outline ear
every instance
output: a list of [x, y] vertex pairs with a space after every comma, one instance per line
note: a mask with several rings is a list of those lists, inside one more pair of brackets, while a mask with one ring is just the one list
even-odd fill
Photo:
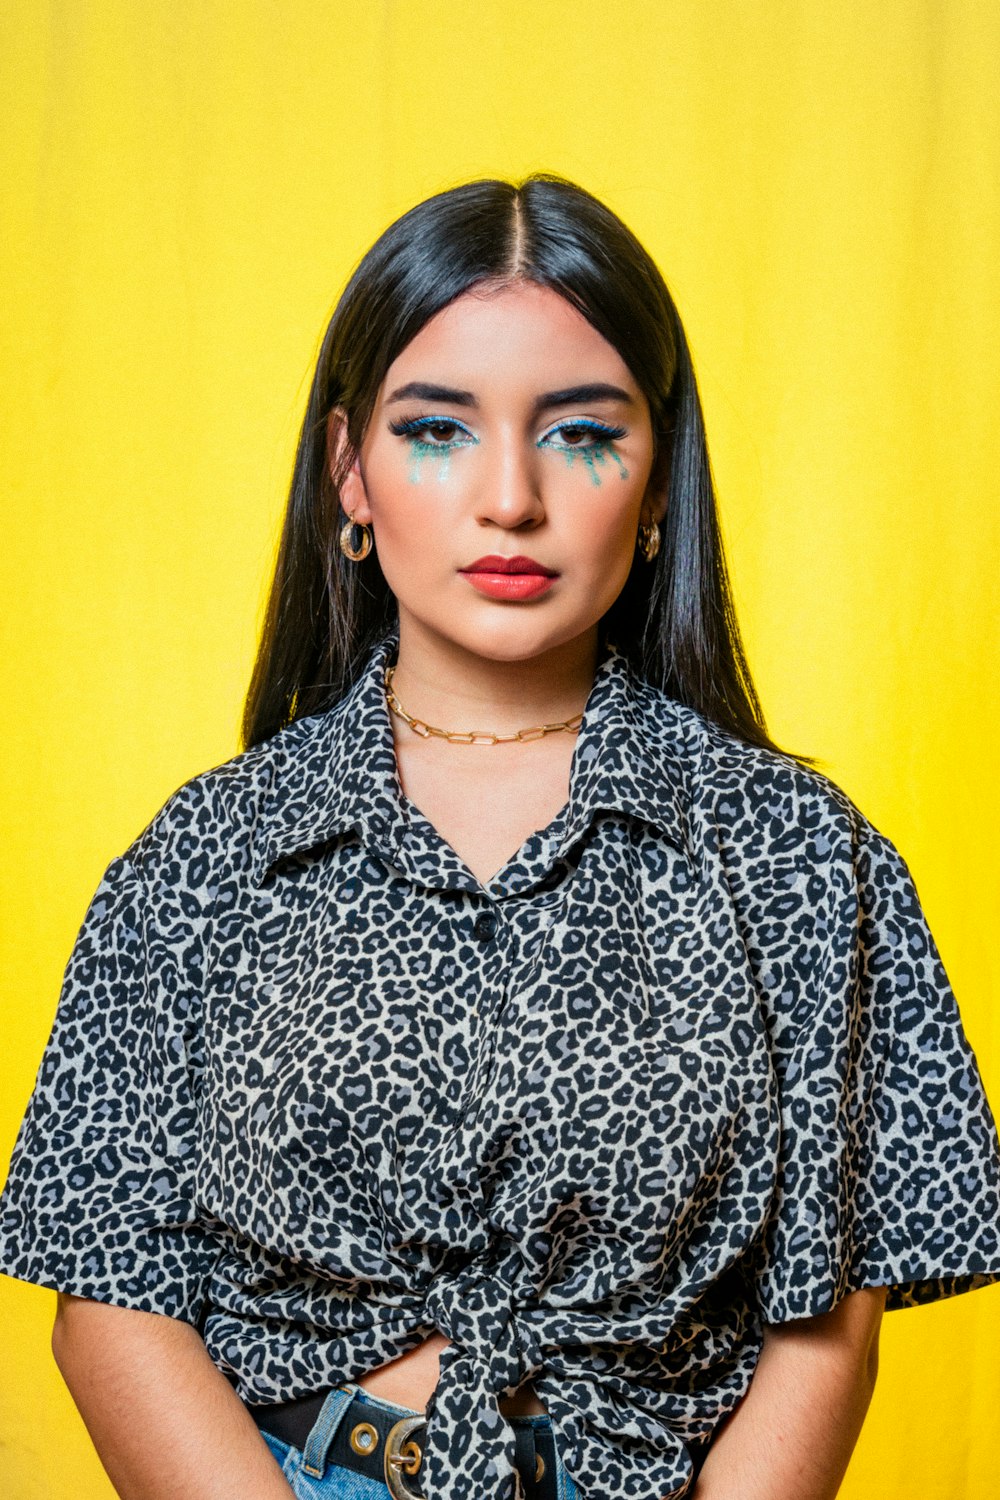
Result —
[[347, 414], [342, 408], [334, 407], [327, 420], [327, 466], [334, 488], [339, 494], [341, 506], [345, 513], [360, 525], [371, 525], [372, 517], [358, 453], [351, 453], [349, 444]]
[[661, 523], [666, 513], [671, 469], [672, 445], [663, 444], [655, 458], [647, 484], [643, 504], [643, 512], [649, 515], [657, 525]]

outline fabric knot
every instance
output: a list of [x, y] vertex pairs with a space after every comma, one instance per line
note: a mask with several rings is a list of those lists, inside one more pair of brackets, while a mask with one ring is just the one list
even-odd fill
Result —
[[439, 1329], [463, 1352], [478, 1359], [485, 1368], [490, 1389], [497, 1393], [514, 1390], [541, 1369], [541, 1347], [530, 1326], [518, 1318], [513, 1289], [505, 1280], [490, 1271], [465, 1269], [453, 1277], [440, 1277], [434, 1282], [426, 1300], [426, 1312]]
[[522, 1484], [516, 1468], [513, 1429], [500, 1411], [498, 1396], [513, 1391], [542, 1368], [541, 1344], [529, 1321], [520, 1315], [510, 1277], [502, 1274], [494, 1257], [488, 1266], [468, 1267], [454, 1274], [439, 1274], [426, 1295], [425, 1314], [451, 1341], [441, 1354], [439, 1381], [429, 1404], [420, 1482], [427, 1500], [524, 1500]]

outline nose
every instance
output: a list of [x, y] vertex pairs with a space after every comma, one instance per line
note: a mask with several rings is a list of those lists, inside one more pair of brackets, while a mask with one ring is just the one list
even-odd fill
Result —
[[479, 519], [481, 524], [498, 526], [511, 530], [537, 526], [545, 516], [534, 447], [520, 434], [509, 432], [493, 441], [481, 471], [481, 485], [478, 500]]

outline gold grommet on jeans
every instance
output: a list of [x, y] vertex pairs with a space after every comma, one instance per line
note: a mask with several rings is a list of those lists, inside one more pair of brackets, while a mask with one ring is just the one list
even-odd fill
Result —
[[384, 1470], [385, 1480], [393, 1500], [412, 1500], [419, 1492], [406, 1485], [403, 1475], [413, 1476], [417, 1473], [422, 1459], [422, 1451], [420, 1445], [408, 1435], [416, 1428], [423, 1426], [427, 1420], [424, 1415], [413, 1415], [401, 1419], [394, 1424], [386, 1437], [384, 1453]]
[[372, 1424], [365, 1422], [360, 1422], [352, 1428], [349, 1439], [352, 1449], [356, 1452], [363, 1455], [373, 1454], [377, 1449], [379, 1438], [377, 1430]]
[[545, 1472], [545, 1463], [541, 1454], [536, 1452], [535, 1461], [535, 1483], [540, 1482]]

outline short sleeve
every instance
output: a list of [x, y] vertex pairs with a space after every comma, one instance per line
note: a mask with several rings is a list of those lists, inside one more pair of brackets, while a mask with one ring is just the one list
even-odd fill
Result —
[[183, 970], [198, 942], [195, 922], [184, 917], [183, 898], [177, 902], [169, 935], [155, 932], [150, 894], [128, 854], [110, 865], [92, 901], [68, 963], [54, 1024], [16, 1144], [0, 1209], [0, 1269], [11, 1276], [84, 1297], [166, 1314], [197, 1324], [218, 1247], [210, 1228], [199, 1221], [194, 1194], [198, 1006]]
[[886, 1285], [888, 1310], [938, 1299], [1000, 1280], [1000, 1148], [994, 1119], [958, 1008], [908, 868], [894, 845], [858, 815], [850, 837], [837, 845], [820, 833], [814, 837], [809, 917], [793, 940], [794, 964], [783, 978], [788, 1004], [773, 1031], [773, 1061], [779, 1085], [781, 1140], [777, 1190], [761, 1248], [757, 1286], [764, 1321], [777, 1322], [827, 1311], [849, 1290]]

